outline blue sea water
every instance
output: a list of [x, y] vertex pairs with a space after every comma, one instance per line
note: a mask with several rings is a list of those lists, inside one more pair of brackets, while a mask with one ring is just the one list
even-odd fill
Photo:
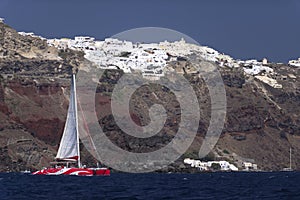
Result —
[[14, 173], [4, 173], [0, 174], [0, 199], [273, 199], [300, 199], [300, 172], [274, 172], [248, 173], [240, 172], [238, 173], [212, 173], [190, 174], [129, 174], [115, 173], [108, 177], [88, 177], [66, 176], [37, 176]]

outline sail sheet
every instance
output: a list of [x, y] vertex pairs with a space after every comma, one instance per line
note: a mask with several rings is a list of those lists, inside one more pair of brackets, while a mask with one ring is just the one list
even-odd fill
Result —
[[67, 119], [65, 125], [64, 130], [60, 144], [56, 158], [56, 159], [60, 160], [69, 159], [79, 160], [78, 141], [77, 136], [78, 138], [76, 122], [77, 113], [76, 109], [77, 109], [75, 97], [75, 79], [73, 75], [72, 81], [70, 95], [70, 101], [68, 111]]

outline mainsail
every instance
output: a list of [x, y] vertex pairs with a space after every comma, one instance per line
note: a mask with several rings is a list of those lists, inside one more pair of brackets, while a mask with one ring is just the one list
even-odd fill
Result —
[[79, 167], [80, 165], [79, 143], [79, 141], [77, 115], [77, 107], [76, 92], [76, 88], [75, 75], [73, 74], [71, 86], [70, 97], [70, 101], [68, 111], [67, 119], [65, 125], [64, 130], [60, 144], [56, 158], [58, 160], [77, 160], [78, 162]]
[[[79, 148], [79, 135], [78, 122], [79, 120], [78, 115], [77, 104], [76, 85], [75, 76], [73, 73], [72, 79], [70, 95], [70, 100], [67, 117], [63, 133], [58, 151], [56, 158], [57, 162], [53, 162], [57, 165], [55, 167], [45, 168], [41, 170], [31, 173], [37, 175], [68, 175], [91, 176], [95, 176], [110, 175], [110, 170], [106, 168], [87, 168], [81, 166]], [[69, 162], [77, 162], [79, 167], [69, 166]], [[66, 163], [64, 162], [68, 163], [67, 164], [66, 168], [60, 164]], [[95, 147], [94, 143], [91, 144]], [[80, 102], [78, 100], [79, 104], [80, 106]]]

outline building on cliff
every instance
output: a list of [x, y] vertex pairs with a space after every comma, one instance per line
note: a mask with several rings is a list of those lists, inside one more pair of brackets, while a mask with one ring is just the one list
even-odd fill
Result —
[[289, 61], [289, 65], [297, 67], [300, 67], [300, 58], [297, 59], [299, 60], [291, 60]]
[[[50, 39], [46, 41], [50, 46], [54, 46], [60, 49], [64, 49], [69, 48], [75, 50], [83, 51], [85, 54], [85, 58], [96, 64], [99, 68], [108, 69], [118, 69], [122, 70], [126, 73], [132, 73], [135, 71], [140, 71], [144, 78], [155, 80], [159, 79], [172, 68], [166, 66], [175, 60], [174, 64], [180, 64], [179, 60], [185, 59], [191, 55], [196, 53], [206, 61], [216, 63], [219, 67], [226, 68], [242, 68], [246, 76], [258, 76], [257, 79], [269, 85], [274, 88], [283, 88], [274, 78], [274, 69], [267, 65], [269, 63], [265, 57], [261, 62], [254, 59], [242, 61], [240, 60], [234, 60], [231, 56], [223, 54], [207, 46], [201, 46], [194, 44], [186, 43], [183, 38], [179, 41], [171, 42], [166, 41], [158, 43], [133, 43], [129, 41], [121, 40], [114, 38], [107, 38], [102, 41], [96, 41], [95, 38], [86, 36], [78, 36], [73, 39]], [[300, 59], [296, 61], [290, 61], [289, 64], [295, 66], [300, 66]], [[178, 69], [183, 74], [186, 72], [181, 65]], [[193, 72], [198, 72], [194, 68]]]
[[[213, 161], [203, 162], [199, 160], [189, 159], [191, 158], [186, 158], [185, 160], [184, 158], [184, 163], [189, 165], [192, 167], [197, 168], [201, 171], [217, 170], [224, 171], [238, 171], [238, 168], [234, 165], [226, 161]], [[216, 166], [218, 167], [215, 167]]]

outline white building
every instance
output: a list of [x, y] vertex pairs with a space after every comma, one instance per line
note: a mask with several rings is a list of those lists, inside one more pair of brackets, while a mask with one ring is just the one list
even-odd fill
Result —
[[289, 65], [293, 66], [300, 67], [300, 58], [297, 59], [299, 60], [291, 60], [289, 61]]
[[188, 158], [186, 158], [185, 160], [184, 158], [184, 163], [192, 166], [193, 167], [197, 168], [202, 171], [206, 171], [210, 169], [212, 169], [213, 164], [216, 164], [220, 166], [220, 170], [223, 171], [238, 171], [238, 168], [232, 164], [226, 161], [217, 161], [201, 162], [200, 160], [196, 160]]
[[167, 63], [168, 55], [163, 50], [159, 49], [153, 49], [148, 46], [146, 50], [141, 44], [140, 48], [135, 48], [132, 42], [126, 41], [121, 41], [117, 39], [108, 38], [103, 42], [97, 44], [98, 48], [94, 51], [87, 50], [83, 49], [85, 53], [85, 58], [97, 64], [101, 68], [115, 68], [123, 70], [126, 73], [132, 73], [133, 70], [141, 71], [144, 78], [153, 79], [155, 80], [159, 78], [164, 75], [164, 70], [163, 70]]
[[39, 38], [42, 40], [47, 40], [47, 39], [40, 36], [35, 35], [33, 32], [19, 32], [17, 33], [23, 36], [28, 36], [32, 37]]
[[[95, 38], [84, 36], [76, 36], [73, 40], [64, 38], [60, 39], [51, 39], [46, 41], [50, 46], [54, 46], [60, 49], [64, 49], [68, 48], [85, 52], [85, 58], [97, 64], [99, 68], [112, 69], [120, 69], [127, 73], [132, 73], [135, 71], [140, 71], [144, 78], [154, 79], [158, 79], [173, 68], [166, 69], [167, 64], [171, 61], [178, 61], [178, 58], [188, 59], [190, 55], [195, 54], [200, 55], [204, 60], [217, 63], [219, 66], [233, 68], [243, 66], [244, 73], [253, 76], [265, 73], [271, 76], [274, 72], [273, 69], [265, 65], [269, 62], [265, 59], [261, 62], [253, 59], [244, 61], [236, 60], [229, 56], [221, 53], [209, 47], [186, 43], [183, 39], [179, 41], [172, 42], [164, 41], [166, 42], [143, 44], [145, 43], [133, 43], [129, 41], [124, 41], [113, 38], [107, 38], [103, 41], [95, 41]], [[279, 88], [280, 84], [270, 79], [262, 77], [256, 77], [259, 79], [267, 83], [273, 87]], [[296, 61], [290, 61], [289, 65], [300, 66], [300, 58]], [[34, 34], [32, 33], [19, 33], [22, 34]]]
[[133, 44], [132, 42], [128, 41], [121, 41], [117, 39], [111, 38], [106, 38], [102, 44], [101, 42], [101, 48], [108, 54], [112, 56], [120, 56], [122, 52], [130, 52], [134, 49]]
[[272, 73], [275, 71], [271, 68], [266, 66], [258, 65], [255, 64], [247, 67], [245, 67], [243, 68], [245, 73], [251, 75], [256, 75], [262, 72], [271, 73]]
[[243, 162], [243, 166], [245, 170], [246, 171], [257, 170], [258, 169], [257, 164], [254, 164], [250, 162]]
[[184, 163], [190, 165], [192, 166], [190, 167], [194, 167], [197, 168], [201, 171], [207, 171], [208, 169], [208, 163], [206, 162], [202, 162], [199, 160], [195, 160], [188, 158], [184, 160]]
[[73, 39], [75, 39], [75, 42], [92, 42], [96, 39], [95, 38], [87, 36], [77, 36]]
[[263, 58], [262, 63], [264, 65], [268, 64], [268, 62], [267, 58]]
[[208, 167], [212, 167], [213, 164], [219, 164], [221, 169], [221, 171], [238, 171], [238, 168], [232, 164], [228, 163], [230, 162], [224, 161], [212, 161], [208, 162]]

